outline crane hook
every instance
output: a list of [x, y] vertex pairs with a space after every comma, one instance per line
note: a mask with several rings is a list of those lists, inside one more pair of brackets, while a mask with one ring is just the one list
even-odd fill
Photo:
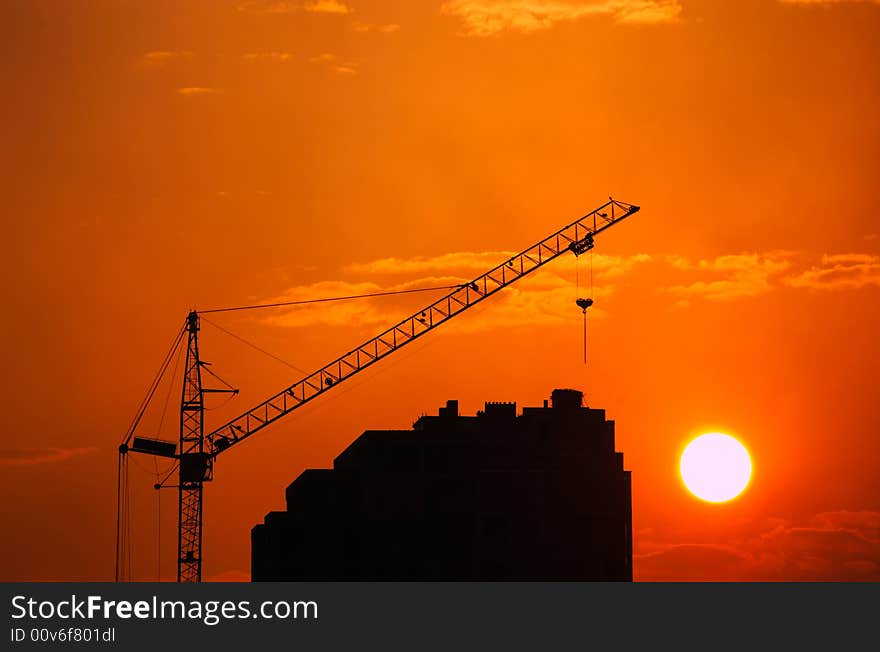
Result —
[[575, 302], [577, 306], [581, 308], [584, 313], [585, 313], [587, 309], [593, 305], [594, 301], [590, 298], [578, 298]]

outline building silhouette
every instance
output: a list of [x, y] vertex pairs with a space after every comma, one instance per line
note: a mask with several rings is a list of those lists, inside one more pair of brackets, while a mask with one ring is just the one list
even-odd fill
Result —
[[518, 411], [515, 403], [489, 403], [475, 416], [460, 416], [457, 401], [448, 401], [436, 416], [421, 416], [410, 430], [367, 430], [335, 459], [332, 469], [306, 469], [286, 490], [287, 511], [270, 513], [252, 531], [252, 580], [259, 581], [350, 580], [577, 580], [632, 581], [631, 474], [623, 468], [623, 454], [615, 451], [614, 422], [606, 419], [604, 410], [584, 407], [582, 392], [559, 388], [552, 392], [552, 405]]

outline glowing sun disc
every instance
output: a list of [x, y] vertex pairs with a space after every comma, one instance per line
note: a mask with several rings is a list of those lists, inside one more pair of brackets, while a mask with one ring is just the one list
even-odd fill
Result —
[[718, 503], [729, 501], [741, 494], [750, 481], [752, 470], [751, 460], [748, 451], [737, 439], [722, 433], [707, 433], [696, 438], [689, 443], [681, 456], [680, 469], [682, 479], [688, 490], [698, 498], [707, 502]]

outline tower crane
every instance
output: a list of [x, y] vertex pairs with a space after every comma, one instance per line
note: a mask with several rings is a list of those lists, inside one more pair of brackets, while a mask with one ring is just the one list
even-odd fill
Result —
[[[134, 431], [158, 380], [154, 385], [119, 448], [121, 482], [126, 454], [137, 453], [173, 459], [176, 463], [178, 496], [177, 582], [197, 582], [202, 580], [203, 544], [202, 532], [204, 484], [214, 479], [214, 464], [217, 457], [271, 424], [336, 387], [406, 345], [419, 338], [492, 295], [569, 251], [578, 256], [593, 249], [595, 236], [640, 210], [638, 206], [609, 198], [608, 202], [470, 281], [454, 287], [449, 293], [315, 371], [281, 390], [233, 419], [205, 433], [205, 395], [212, 393], [238, 393], [234, 388], [209, 388], [202, 385], [202, 370], [214, 375], [200, 357], [198, 339], [200, 320], [198, 310], [189, 312], [173, 349], [186, 338], [186, 354], [179, 420], [179, 439], [178, 443], [134, 435]], [[123, 533], [117, 520], [117, 582], [124, 573], [120, 542]], [[125, 510], [120, 496], [118, 516]], [[586, 311], [582, 300], [577, 305]]]

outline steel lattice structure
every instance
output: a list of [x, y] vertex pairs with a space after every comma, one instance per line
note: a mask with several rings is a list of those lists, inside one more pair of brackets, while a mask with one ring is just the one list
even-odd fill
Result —
[[208, 389], [202, 387], [198, 344], [199, 316], [194, 310], [187, 317], [187, 353], [181, 409], [179, 451], [176, 455], [165, 444], [141, 438], [124, 450], [177, 458], [179, 462], [179, 485], [178, 582], [201, 581], [202, 551], [202, 496], [204, 483], [213, 479], [213, 462], [217, 456], [272, 423], [325, 393], [399, 349], [569, 251], [579, 256], [593, 248], [595, 236], [640, 210], [636, 205], [610, 199], [606, 203], [439, 299], [289, 386], [206, 435], [204, 431], [204, 394], [210, 392], [226, 392], [238, 390]]
[[[180, 470], [178, 524], [178, 580], [185, 582], [201, 581], [202, 508], [203, 482], [211, 478], [211, 457], [204, 453], [204, 394], [201, 378], [201, 362], [199, 358], [198, 341], [199, 322], [197, 313], [191, 312], [187, 319], [188, 336], [180, 415], [180, 433], [179, 446], [181, 466]], [[208, 466], [202, 472], [191, 463], [199, 460]]]

